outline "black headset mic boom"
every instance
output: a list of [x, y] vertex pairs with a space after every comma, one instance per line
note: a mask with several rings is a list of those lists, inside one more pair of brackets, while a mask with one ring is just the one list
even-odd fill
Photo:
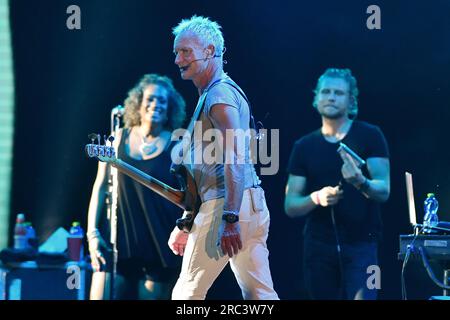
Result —
[[202, 60], [206, 61], [207, 60], [219, 57], [221, 57], [221, 55], [214, 55], [214, 56], [198, 59], [193, 60], [187, 64], [188, 65], [182, 67], [182, 69], [186, 69], [187, 68], [193, 63], [197, 61], [201, 61]]

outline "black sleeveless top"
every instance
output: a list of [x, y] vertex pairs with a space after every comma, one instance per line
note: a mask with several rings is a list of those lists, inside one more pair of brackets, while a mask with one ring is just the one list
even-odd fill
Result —
[[[167, 244], [169, 236], [175, 225], [175, 220], [181, 216], [182, 212], [180, 208], [124, 174], [118, 172], [118, 209], [117, 213], [118, 221], [117, 243], [119, 259], [137, 258], [162, 267], [175, 267], [180, 264], [181, 260], [171, 252]], [[125, 128], [118, 149], [118, 157], [134, 167], [171, 186], [177, 188], [176, 177], [169, 172], [171, 161], [170, 153], [173, 143], [157, 157], [149, 160], [137, 160], [130, 157], [126, 151], [126, 142], [129, 136], [130, 130]]]

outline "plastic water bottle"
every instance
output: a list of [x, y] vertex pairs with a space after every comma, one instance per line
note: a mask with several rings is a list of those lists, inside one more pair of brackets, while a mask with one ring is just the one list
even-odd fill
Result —
[[29, 248], [36, 249], [38, 244], [37, 242], [36, 233], [33, 227], [31, 222], [25, 222], [26, 233], [27, 243]]
[[439, 221], [437, 213], [439, 205], [437, 200], [435, 197], [434, 193], [428, 193], [427, 196], [426, 200], [424, 202], [424, 212], [425, 212], [423, 224], [424, 226], [424, 232], [427, 233], [432, 233], [433, 229], [430, 227], [435, 227], [437, 226]]
[[68, 254], [69, 260], [76, 261], [78, 261], [82, 259], [84, 255], [83, 245], [82, 240], [83, 242], [84, 233], [83, 229], [81, 227], [79, 222], [73, 222], [71, 227], [70, 230], [70, 234], [68, 238]]
[[21, 250], [25, 249], [28, 247], [27, 242], [26, 232], [25, 221], [25, 216], [23, 213], [19, 213], [16, 218], [16, 222], [14, 230], [14, 249], [18, 249]]

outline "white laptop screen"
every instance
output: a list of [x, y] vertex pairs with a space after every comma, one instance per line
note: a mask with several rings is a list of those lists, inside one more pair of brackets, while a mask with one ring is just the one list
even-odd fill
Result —
[[417, 219], [415, 206], [414, 197], [412, 174], [408, 172], [405, 172], [406, 185], [407, 195], [408, 206], [409, 212], [409, 216], [410, 222], [412, 226], [416, 226], [417, 224]]

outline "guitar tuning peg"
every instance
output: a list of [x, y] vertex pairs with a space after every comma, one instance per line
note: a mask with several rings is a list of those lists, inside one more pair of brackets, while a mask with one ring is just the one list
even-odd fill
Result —
[[115, 140], [114, 136], [110, 135], [108, 138], [109, 143], [110, 141], [111, 147], [113, 145], [113, 141]]
[[88, 137], [91, 141], [92, 145], [93, 144], [95, 139], [96, 139], [98, 135], [94, 133], [92, 133], [88, 135]]
[[97, 134], [98, 145], [101, 145], [101, 135], [99, 134]]
[[107, 141], [107, 135], [103, 135], [104, 143], [104, 145], [108, 145], [107, 144], [108, 139]]

